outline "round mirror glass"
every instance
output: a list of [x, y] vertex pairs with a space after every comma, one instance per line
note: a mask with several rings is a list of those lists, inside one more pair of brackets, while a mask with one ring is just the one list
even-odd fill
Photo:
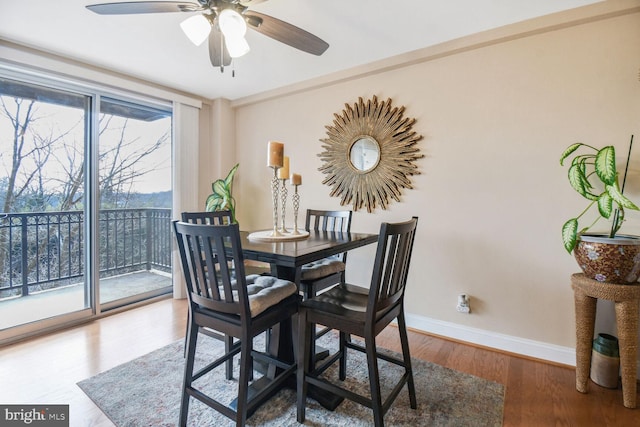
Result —
[[351, 146], [349, 156], [350, 162], [354, 168], [360, 171], [365, 172], [369, 171], [375, 168], [379, 161], [380, 155], [380, 149], [379, 145], [375, 139], [369, 136], [359, 136]]

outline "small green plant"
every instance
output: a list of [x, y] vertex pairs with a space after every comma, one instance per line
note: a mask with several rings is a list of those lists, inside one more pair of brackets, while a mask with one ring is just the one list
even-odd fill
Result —
[[212, 194], [209, 195], [206, 201], [206, 211], [218, 211], [229, 210], [232, 218], [232, 222], [236, 223], [235, 208], [235, 200], [232, 195], [232, 185], [234, 176], [240, 164], [236, 164], [230, 171], [225, 179], [218, 179], [212, 183]]
[[[571, 185], [578, 193], [592, 202], [577, 217], [569, 219], [562, 227], [562, 238], [565, 249], [571, 254], [577, 243], [578, 236], [591, 228], [601, 218], [610, 219], [612, 223], [609, 237], [613, 238], [619, 230], [624, 219], [624, 209], [640, 210], [637, 206], [622, 194], [624, 187], [624, 182], [621, 191], [615, 157], [615, 147], [609, 146], [599, 149], [583, 143], [576, 143], [569, 146], [562, 154], [560, 158], [561, 166], [567, 158], [575, 153], [568, 170], [568, 178]], [[578, 221], [595, 203], [598, 207], [599, 215], [592, 224], [579, 230]], [[581, 148], [588, 150], [587, 154], [579, 154], [575, 152]]]

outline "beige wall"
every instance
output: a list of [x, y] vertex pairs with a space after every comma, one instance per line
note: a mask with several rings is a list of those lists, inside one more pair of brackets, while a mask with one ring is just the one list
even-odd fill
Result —
[[[547, 18], [471, 37], [408, 56], [408, 65], [398, 65], [398, 59], [375, 65], [380, 68], [391, 64], [389, 71], [367, 70], [362, 76], [325, 78], [318, 84], [235, 103], [235, 154], [240, 164], [235, 186], [239, 221], [245, 229], [268, 228], [271, 224], [270, 171], [266, 166], [267, 140], [281, 140], [291, 161], [291, 171], [303, 174], [301, 213], [307, 208], [340, 208], [339, 199], [329, 197], [329, 187], [322, 185], [319, 138], [325, 138], [325, 125], [331, 124], [333, 115], [360, 97], [392, 98], [394, 105], [407, 107], [404, 115], [418, 119], [414, 128], [425, 137], [418, 145], [426, 157], [416, 162], [422, 175], [413, 177], [414, 190], [404, 190], [401, 203], [393, 202], [387, 210], [355, 213], [352, 228], [356, 231], [377, 232], [380, 222], [404, 220], [416, 214], [420, 219], [406, 302], [411, 326], [512, 351], [573, 364], [574, 314], [569, 276], [579, 268], [562, 247], [559, 230], [565, 220], [581, 211], [586, 204], [568, 186], [565, 170], [558, 165], [559, 154], [571, 143], [579, 141], [599, 145], [615, 144], [621, 162], [631, 134], [640, 135], [640, 12], [633, 13], [565, 25], [581, 14]], [[349, 280], [368, 281], [373, 247], [356, 251], [349, 261]], [[640, 144], [638, 140], [626, 194], [640, 200]], [[472, 313], [467, 316], [454, 310], [459, 292], [471, 295]], [[611, 306], [601, 306], [599, 329], [611, 328]], [[628, 231], [640, 232], [640, 215], [629, 213]]]
[[211, 183], [220, 178], [224, 179], [229, 171], [236, 164], [235, 128], [234, 124], [235, 116], [228, 100], [218, 99], [210, 103], [203, 103], [200, 114], [200, 137], [198, 165], [200, 171], [199, 178], [198, 192], [199, 208], [204, 209], [207, 197], [212, 193]]

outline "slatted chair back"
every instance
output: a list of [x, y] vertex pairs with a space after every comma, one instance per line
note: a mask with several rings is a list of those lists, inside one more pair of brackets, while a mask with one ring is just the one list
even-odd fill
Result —
[[418, 218], [414, 216], [411, 220], [400, 223], [382, 223], [380, 230], [371, 283], [369, 290], [369, 299], [367, 309], [367, 323], [374, 326], [382, 317], [390, 316], [394, 319], [400, 310], [404, 297]]
[[174, 226], [188, 293], [191, 303], [195, 306], [221, 313], [239, 315], [241, 319], [251, 319], [246, 289], [243, 257], [238, 224], [220, 225], [196, 224], [174, 221]]
[[[305, 230], [310, 231], [345, 233], [349, 233], [351, 229], [352, 211], [348, 210], [340, 211], [320, 210], [308, 209], [306, 213]], [[338, 257], [343, 263], [346, 262], [347, 253], [342, 253]]]
[[227, 210], [222, 211], [217, 211], [209, 212], [211, 211], [193, 212], [182, 212], [181, 217], [182, 221], [191, 223], [200, 224], [223, 225], [232, 223], [232, 218], [231, 211]]
[[321, 231], [344, 232], [350, 232], [352, 215], [352, 211], [340, 211], [318, 210], [308, 209], [306, 214], [305, 229], [308, 231]]

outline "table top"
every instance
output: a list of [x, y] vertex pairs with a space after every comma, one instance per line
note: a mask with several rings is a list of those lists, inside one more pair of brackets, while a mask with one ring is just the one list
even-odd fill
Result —
[[272, 242], [255, 241], [248, 238], [251, 232], [241, 231], [240, 236], [245, 259], [255, 260], [275, 264], [279, 266], [296, 268], [313, 261], [344, 252], [377, 242], [378, 234], [311, 231], [309, 237], [303, 240], [292, 241]]

